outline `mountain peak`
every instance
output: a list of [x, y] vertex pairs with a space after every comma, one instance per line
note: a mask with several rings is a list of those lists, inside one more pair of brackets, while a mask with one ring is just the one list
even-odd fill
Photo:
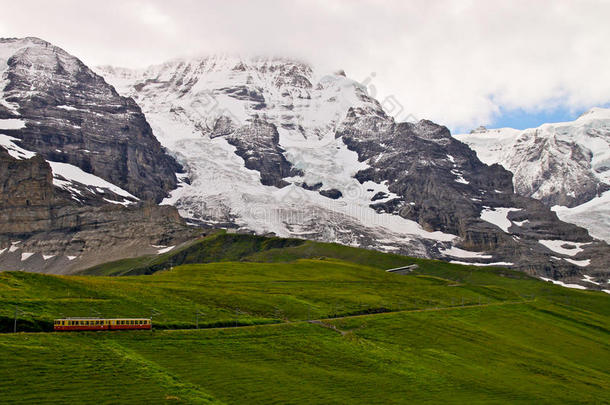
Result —
[[610, 108], [593, 107], [579, 116], [576, 121], [595, 120], [599, 119], [606, 120], [610, 120]]

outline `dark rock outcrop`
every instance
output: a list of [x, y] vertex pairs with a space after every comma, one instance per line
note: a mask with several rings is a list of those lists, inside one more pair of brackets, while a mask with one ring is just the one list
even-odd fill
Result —
[[261, 176], [261, 183], [265, 185], [274, 186], [281, 188], [289, 184], [283, 178], [303, 174], [297, 169], [293, 168], [283, 155], [284, 150], [279, 145], [279, 136], [276, 126], [260, 119], [254, 119], [249, 125], [245, 125], [233, 130], [227, 130], [227, 126], [223, 125], [215, 125], [215, 129], [218, 128], [211, 137], [221, 136], [225, 136], [228, 142], [232, 145], [236, 147], [235, 153], [244, 159], [246, 168], [259, 171]]
[[336, 189], [328, 189], [326, 190], [320, 190], [319, 192], [322, 196], [333, 199], [337, 199], [343, 196], [342, 192]]

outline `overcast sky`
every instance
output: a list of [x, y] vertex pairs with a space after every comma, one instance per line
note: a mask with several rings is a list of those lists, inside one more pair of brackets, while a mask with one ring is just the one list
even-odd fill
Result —
[[523, 126], [540, 120], [569, 118], [592, 106], [609, 104], [610, 97], [610, 1], [579, 0], [477, 1], [389, 0], [385, 1], [331, 0], [170, 1], [0, 0], [0, 37], [38, 36], [60, 46], [90, 65], [109, 64], [131, 67], [144, 66], [176, 57], [217, 53], [239, 53], [288, 56], [302, 59], [329, 71], [344, 69], [349, 77], [368, 83], [370, 92], [396, 112], [402, 107], [401, 115], [428, 118], [459, 131], [482, 124]]

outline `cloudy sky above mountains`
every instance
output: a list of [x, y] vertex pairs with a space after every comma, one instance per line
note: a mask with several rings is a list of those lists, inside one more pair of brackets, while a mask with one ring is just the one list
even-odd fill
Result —
[[365, 83], [371, 92], [400, 118], [409, 116], [432, 119], [459, 132], [479, 125], [527, 127], [547, 121], [571, 119], [590, 107], [610, 104], [610, 23], [610, 1], [579, 0], [447, 1], [299, 0], [153, 1], [1, 0], [0, 37], [38, 36], [64, 48], [91, 66], [105, 64], [132, 67], [142, 67], [176, 57], [223, 53], [276, 55], [300, 58], [329, 71], [344, 69], [351, 78]]

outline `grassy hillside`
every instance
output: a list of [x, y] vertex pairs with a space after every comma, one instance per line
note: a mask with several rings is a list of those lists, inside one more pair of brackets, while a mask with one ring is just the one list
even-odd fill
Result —
[[[252, 403], [353, 403], [526, 402], [561, 403], [610, 402], [610, 295], [599, 292], [565, 289], [508, 269], [462, 266], [436, 261], [410, 258], [329, 244], [224, 234], [200, 240], [169, 254], [153, 258], [160, 267], [189, 261], [149, 275], [113, 276], [55, 276], [18, 272], [0, 273], [0, 329], [11, 331], [15, 306], [20, 310], [19, 329], [46, 330], [57, 316], [146, 316], [153, 315], [154, 331], [0, 334], [0, 403], [42, 403], [115, 402]], [[131, 273], [137, 260], [141, 268], [150, 267], [150, 258], [140, 258], [125, 267], [125, 260], [95, 270], [112, 275]], [[417, 262], [420, 268], [406, 276], [388, 273], [383, 269]], [[194, 330], [199, 315], [199, 327], [226, 327]]]
[[586, 311], [539, 301], [530, 303], [505, 303], [485, 306], [369, 315], [329, 322], [335, 329], [305, 322], [240, 328], [175, 331], [93, 333], [7, 334], [0, 336], [3, 366], [0, 370], [0, 403], [74, 403], [96, 398], [96, 402], [110, 403], [122, 400], [153, 403], [181, 401], [185, 403], [209, 403], [211, 397], [226, 403], [328, 404], [361, 403], [578, 403], [607, 403], [610, 399], [610, 348], [607, 330], [598, 324], [602, 319]]
[[[156, 327], [170, 328], [194, 328], [200, 312], [200, 326], [278, 322], [285, 320], [300, 320], [361, 313], [430, 308], [523, 299], [515, 290], [491, 285], [457, 284], [450, 280], [422, 274], [413, 277], [396, 275], [377, 269], [334, 259], [301, 259], [290, 263], [259, 263], [229, 262], [185, 265], [146, 276], [102, 277], [94, 276], [53, 276], [20, 272], [0, 272], [0, 330], [8, 331], [13, 328], [12, 317], [16, 306], [24, 313], [18, 326], [23, 330], [42, 330], [49, 328], [53, 319], [62, 316], [153, 316]], [[460, 267], [452, 264], [430, 262], [431, 267]], [[511, 272], [516, 277], [524, 278], [523, 274]]]
[[185, 264], [233, 261], [258, 262], [289, 262], [299, 259], [328, 257], [376, 268], [385, 269], [421, 262], [420, 260], [399, 255], [383, 253], [371, 250], [349, 247], [337, 244], [316, 242], [297, 239], [272, 238], [243, 234], [229, 234], [222, 231], [175, 248], [171, 251], [161, 255], [153, 255], [110, 262], [84, 270], [79, 274], [88, 275], [104, 275], [115, 276], [151, 274], [158, 271]]

